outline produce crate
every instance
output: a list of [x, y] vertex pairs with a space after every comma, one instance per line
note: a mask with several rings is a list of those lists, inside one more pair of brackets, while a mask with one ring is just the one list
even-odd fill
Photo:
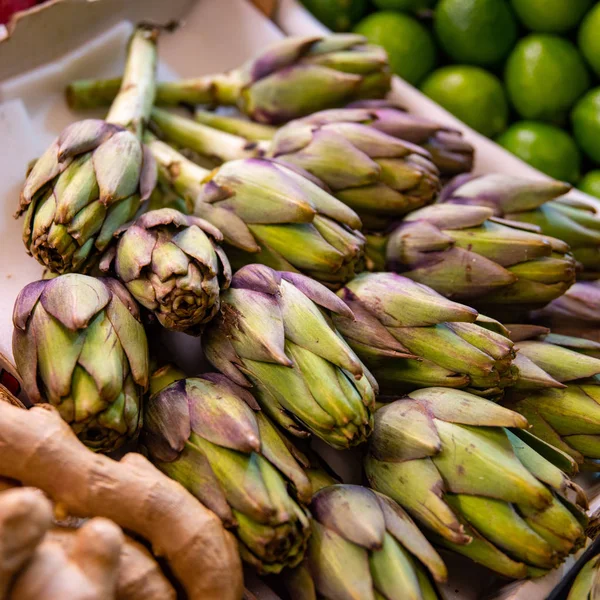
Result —
[[[245, 0], [109, 0], [57, 0], [35, 10], [8, 26], [8, 36], [0, 45], [0, 198], [2, 209], [0, 216], [0, 275], [3, 292], [0, 296], [0, 368], [11, 371], [12, 308], [18, 292], [28, 283], [41, 277], [41, 266], [23, 251], [20, 227], [13, 219], [24, 174], [24, 166], [43, 151], [63, 127], [77, 118], [66, 106], [63, 96], [64, 85], [75, 79], [91, 75], [102, 77], [121, 74], [124, 62], [124, 49], [135, 22], [141, 19], [161, 23], [181, 19], [184, 25], [172, 34], [163, 36], [160, 43], [159, 80], [170, 80], [229, 69], [239, 64], [263, 47], [285, 35], [279, 28]], [[472, 600], [486, 598], [521, 600], [542, 600], [571, 568], [576, 558], [571, 558], [560, 568], [540, 580], [506, 585], [498, 577], [462, 558], [444, 552], [452, 578], [444, 589], [448, 600]], [[393, 91], [403, 105], [411, 111], [460, 129], [476, 148], [476, 173], [498, 171], [540, 178], [545, 176], [464, 125], [412, 87], [396, 78]], [[277, 23], [289, 34], [310, 34], [324, 30], [293, 0], [282, 0], [277, 12]], [[173, 334], [166, 341], [182, 366], [197, 364], [200, 354], [199, 342], [192, 337]], [[342, 467], [349, 460], [332, 451], [327, 456], [335, 466]], [[356, 480], [357, 472], [343, 472], [348, 480]]]

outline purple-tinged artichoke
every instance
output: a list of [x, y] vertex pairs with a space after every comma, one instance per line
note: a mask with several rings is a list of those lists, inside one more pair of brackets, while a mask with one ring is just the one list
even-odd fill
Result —
[[63, 418], [86, 445], [95, 450], [109, 452], [136, 437], [142, 422], [142, 397], [148, 385], [149, 365], [147, 338], [140, 320], [136, 303], [120, 282], [110, 278], [94, 278], [79, 274], [67, 274], [48, 280], [40, 280], [27, 285], [17, 297], [14, 310], [13, 354], [28, 397], [34, 403], [47, 402], [56, 407]]
[[446, 581], [447, 571], [441, 558], [405, 511], [389, 497], [358, 485], [331, 485], [316, 492], [310, 506], [312, 514], [312, 535], [309, 542], [306, 560], [296, 569], [283, 575], [282, 579], [292, 598], [315, 600], [319, 598], [345, 599], [438, 600], [442, 598], [434, 583]]
[[[240, 67], [227, 73], [158, 84], [156, 102], [163, 105], [190, 104], [206, 104], [237, 105], [240, 110], [255, 120], [265, 123], [280, 123], [324, 109], [343, 105], [358, 99], [384, 97], [390, 89], [391, 74], [386, 53], [381, 47], [367, 44], [366, 37], [354, 34], [335, 34], [322, 37], [295, 37], [285, 39], [272, 45]], [[71, 108], [81, 109], [107, 105], [118, 91], [121, 79], [101, 81], [82, 80], [72, 83], [67, 90], [67, 97]]]
[[149, 116], [154, 96], [154, 74], [156, 58], [156, 31], [139, 28], [132, 37], [122, 89], [116, 97], [106, 120], [87, 119], [68, 126], [37, 161], [28, 175], [21, 195], [17, 217], [24, 213], [23, 238], [27, 251], [49, 270], [57, 273], [86, 272], [96, 263], [118, 228], [134, 217], [141, 203], [149, 197], [156, 183], [157, 170], [153, 157], [141, 141], [142, 129]]
[[116, 275], [140, 304], [152, 312], [165, 328], [190, 334], [198, 335], [204, 325], [212, 319], [219, 310], [221, 290], [229, 287], [231, 271], [227, 257], [218, 244], [223, 238], [219, 230], [200, 218], [186, 215], [174, 209], [164, 208], [145, 213], [132, 224], [117, 232], [120, 236], [117, 244], [113, 246], [101, 262], [101, 268], [108, 271], [112, 263]]
[[[364, 273], [351, 280], [339, 293], [351, 309], [353, 315], [334, 315], [334, 324], [377, 380], [383, 394], [394, 398], [413, 389], [434, 386], [466, 389], [479, 395], [495, 398], [500, 397], [506, 388], [516, 381], [518, 372], [513, 363], [515, 353], [507, 332], [499, 323], [481, 316], [472, 308], [446, 299], [430, 288], [393, 273]], [[498, 331], [488, 330], [493, 325]]]
[[340, 298], [319, 283], [296, 273], [278, 272], [262, 265], [248, 265], [233, 275], [231, 287], [221, 297], [221, 313], [207, 327], [203, 339], [206, 356], [215, 367], [239, 385], [252, 388], [259, 404], [274, 421], [294, 435], [306, 436], [310, 431], [334, 447], [347, 448], [364, 442], [372, 430], [372, 415], [377, 385], [358, 358], [332, 324], [330, 315], [340, 314], [352, 319], [351, 310]]
[[464, 391], [433, 387], [419, 390], [376, 411], [374, 431], [364, 465], [367, 477], [372, 488], [391, 497], [429, 530], [428, 537], [434, 542], [468, 557], [509, 578], [537, 577], [554, 568], [585, 543], [585, 534], [587, 501], [583, 492], [564, 472], [575, 464], [570, 457], [527, 432], [528, 422], [522, 415]]
[[309, 515], [305, 507], [312, 495], [311, 483], [296, 458], [297, 454], [260, 409], [249, 391], [236, 385], [220, 374], [206, 374], [200, 377], [179, 380], [158, 391], [148, 401], [144, 426], [143, 441], [151, 459], [158, 468], [180, 483], [223, 520], [225, 525], [235, 530], [242, 559], [262, 573], [279, 573], [283, 568], [296, 566], [303, 558], [310, 532]]
[[440, 188], [439, 172], [428, 152], [421, 147], [388, 134], [360, 122], [349, 120], [338, 120], [335, 116], [340, 111], [331, 111], [335, 114], [328, 119], [329, 110], [306, 118], [293, 121], [278, 130], [272, 141], [269, 154], [276, 161], [305, 170], [327, 186], [337, 198], [357, 212], [367, 230], [381, 230], [411, 211], [433, 202]]

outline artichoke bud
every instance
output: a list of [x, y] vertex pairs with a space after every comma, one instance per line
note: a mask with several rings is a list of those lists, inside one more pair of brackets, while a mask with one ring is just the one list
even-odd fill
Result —
[[580, 547], [584, 538], [586, 497], [560, 467], [572, 468], [568, 456], [527, 432], [528, 421], [518, 413], [463, 391], [440, 388], [428, 388], [412, 392], [405, 398], [380, 408], [375, 415], [375, 426], [365, 464], [366, 475], [374, 490], [389, 495], [428, 529], [432, 540], [510, 578], [521, 578], [552, 569]]
[[220, 292], [229, 286], [231, 270], [227, 257], [218, 245], [223, 238], [218, 229], [200, 218], [183, 214], [174, 209], [164, 208], [145, 213], [129, 226], [116, 232], [119, 237], [117, 244], [103, 259], [100, 266], [104, 271], [113, 267], [115, 273], [141, 305], [153, 313], [160, 323], [168, 329], [198, 335], [202, 327], [216, 315], [219, 309]]
[[519, 355], [550, 380], [551, 384], [542, 378], [533, 376], [531, 369], [522, 369], [519, 379], [506, 400], [512, 408], [525, 416], [530, 423], [532, 433], [564, 452], [588, 470], [597, 470], [600, 457], [600, 389], [598, 376], [600, 372], [599, 344], [586, 339], [549, 333], [548, 329], [510, 325], [511, 331], [516, 330], [520, 338], [516, 346]]
[[481, 310], [503, 318], [508, 314], [523, 312], [544, 305], [566, 291], [575, 279], [576, 263], [567, 246], [562, 242], [517, 223], [494, 217], [494, 209], [486, 205], [457, 205], [448, 203], [429, 206], [413, 212], [386, 236], [372, 236], [367, 239], [367, 254], [373, 265], [383, 265], [416, 281], [428, 285], [445, 296], [465, 301]]
[[240, 385], [253, 388], [259, 404], [274, 421], [295, 435], [306, 435], [309, 431], [336, 447], [345, 448], [361, 443], [371, 432], [371, 412], [376, 391], [376, 383], [355, 354], [332, 324], [330, 315], [337, 314], [351, 317], [352, 313], [343, 301], [321, 284], [297, 273], [279, 272], [262, 265], [249, 265], [239, 270], [233, 277], [231, 288], [222, 295], [221, 313], [206, 330], [203, 341], [207, 359], [218, 369]]
[[25, 287], [17, 297], [13, 315], [13, 354], [28, 397], [35, 403], [47, 402], [55, 406], [81, 440], [93, 450], [109, 452], [137, 436], [142, 420], [141, 398], [148, 386], [149, 374], [148, 344], [136, 304], [124, 287], [114, 279], [104, 278], [99, 279], [77, 274], [69, 274], [35, 282]]
[[341, 598], [366, 598], [383, 597], [395, 600], [407, 599], [442, 598], [436, 583], [446, 581], [447, 570], [440, 557], [404, 510], [389, 497], [358, 485], [338, 485], [321, 488], [314, 497], [310, 507], [313, 514], [312, 533], [305, 561], [294, 571], [286, 576], [283, 582], [292, 597], [302, 597], [310, 589], [314, 590], [313, 597]]
[[66, 273], [74, 271], [86, 272], [97, 262], [101, 253], [107, 246], [116, 230], [134, 217], [142, 202], [148, 199], [156, 183], [157, 169], [153, 158], [134, 134], [117, 125], [94, 119], [88, 119], [68, 126], [35, 164], [28, 176], [22, 191], [17, 217], [24, 213], [23, 239], [28, 252], [46, 268], [57, 273]]
[[[399, 218], [410, 211], [432, 202], [440, 187], [438, 168], [431, 162], [429, 153], [421, 147], [352, 119], [345, 121], [336, 117], [343, 111], [335, 110], [315, 114], [304, 119], [293, 121], [276, 132], [273, 139], [271, 153], [275, 160], [304, 169], [328, 187], [343, 202], [358, 213], [367, 229], [381, 229], [387, 227], [390, 218]], [[335, 113], [328, 119], [328, 113]]]
[[259, 56], [249, 61], [239, 70], [240, 92], [238, 103], [243, 111], [255, 121], [278, 124], [327, 108], [340, 105], [358, 99], [384, 96], [390, 89], [391, 74], [386, 53], [380, 47], [368, 45], [364, 36], [352, 34], [334, 34], [324, 37], [290, 38], [277, 43], [268, 48]]
[[[360, 274], [338, 293], [346, 300], [354, 314], [354, 320], [343, 315], [333, 317], [335, 325], [377, 379], [385, 395], [394, 396], [402, 392], [417, 388], [438, 385], [465, 389], [486, 397], [500, 397], [505, 389], [516, 381], [518, 369], [512, 364], [515, 357], [514, 344], [500, 324], [486, 317], [479, 317], [476, 311], [466, 306], [449, 300], [427, 287], [394, 273]], [[495, 322], [497, 331], [489, 324]]]
[[179, 482], [222, 519], [227, 526], [234, 527], [242, 558], [263, 574], [279, 573], [284, 567], [294, 567], [302, 561], [310, 532], [309, 514], [305, 506], [311, 498], [311, 484], [307, 476], [276, 428], [260, 410], [250, 392], [218, 374], [206, 374], [201, 377], [183, 379], [166, 386], [151, 397], [148, 403], [143, 438], [151, 459], [162, 471]]

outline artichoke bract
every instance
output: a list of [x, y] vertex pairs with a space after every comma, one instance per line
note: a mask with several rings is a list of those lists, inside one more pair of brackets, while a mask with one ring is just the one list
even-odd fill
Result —
[[576, 264], [566, 243], [529, 229], [522, 229], [519, 223], [510, 222], [494, 217], [492, 209], [482, 206], [457, 206], [450, 204], [435, 204], [410, 213], [391, 233], [381, 236], [367, 235], [367, 266], [372, 270], [392, 270], [430, 287], [449, 298], [467, 302], [485, 313], [505, 319], [507, 315], [521, 313], [543, 306], [563, 294], [575, 282]]
[[286, 167], [267, 160], [253, 158], [230, 161], [211, 172], [188, 160], [165, 143], [155, 139], [149, 139], [148, 144], [158, 163], [160, 179], [193, 203], [195, 214], [217, 227], [223, 234], [226, 253], [234, 269], [253, 263], [263, 263], [277, 270], [301, 272], [333, 288], [337, 289], [362, 269], [365, 238], [359, 230], [361, 223], [357, 214], [308, 178]]
[[429, 530], [428, 535], [432, 541], [459, 553], [507, 577], [516, 578], [541, 575], [558, 564], [584, 544], [587, 502], [584, 493], [560, 468], [572, 468], [573, 462], [568, 456], [527, 432], [528, 421], [521, 415], [482, 398], [461, 391], [444, 388], [430, 388], [412, 392], [405, 398], [383, 407], [375, 413], [375, 425], [364, 467], [372, 488], [391, 497]]
[[596, 279], [600, 277], [600, 217], [598, 205], [593, 199], [571, 198], [563, 195], [571, 189], [568, 184], [556, 181], [540, 181], [499, 174], [491, 174], [480, 176], [461, 175], [451, 182], [444, 190], [442, 194], [443, 201], [460, 204], [475, 204], [487, 206], [493, 209], [496, 215], [510, 220], [539, 227], [542, 233], [562, 240], [569, 245], [575, 258], [582, 265], [577, 277], [584, 279]]
[[154, 465], [180, 483], [223, 520], [224, 524], [235, 529], [242, 558], [262, 573], [277, 573], [287, 566], [296, 566], [303, 558], [310, 531], [309, 514], [304, 505], [310, 501], [312, 489], [308, 478], [276, 428], [260, 410], [250, 392], [236, 385], [220, 374], [206, 374], [200, 377], [179, 380], [163, 388], [148, 400], [143, 433], [143, 442]]
[[154, 96], [154, 74], [156, 58], [156, 31], [139, 28], [131, 38], [123, 85], [110, 110], [106, 120], [88, 119], [69, 125], [36, 162], [28, 176], [21, 194], [17, 217], [24, 213], [23, 238], [27, 251], [49, 270], [57, 273], [86, 272], [95, 264], [118, 228], [134, 217], [141, 203], [149, 197], [156, 183], [157, 172], [154, 158], [141, 141], [142, 129], [149, 116]]
[[263, 265], [248, 265], [233, 275], [231, 287], [221, 297], [221, 312], [208, 326], [203, 337], [204, 350], [207, 358], [217, 369], [241, 386], [254, 386], [254, 393], [263, 410], [277, 423], [294, 435], [305, 436], [310, 431], [334, 447], [347, 448], [364, 442], [372, 430], [372, 414], [377, 384], [358, 358], [331, 323], [330, 314], [341, 314], [351, 318], [353, 314], [345, 303], [321, 284], [299, 274], [275, 271]]
[[79, 274], [67, 274], [48, 280], [40, 280], [27, 285], [18, 296], [14, 308], [13, 354], [28, 397], [33, 403], [47, 402], [53, 405], [82, 441], [92, 449], [105, 452], [113, 450], [138, 434], [142, 421], [142, 397], [148, 385], [149, 365], [147, 337], [140, 321], [136, 303], [120, 282], [110, 278], [94, 278]]
[[547, 333], [542, 327], [542, 334], [533, 327], [510, 325], [511, 335], [518, 334], [520, 338], [516, 345], [519, 353], [552, 378], [553, 384], [548, 386], [536, 376], [528, 376], [527, 369], [521, 369], [519, 380], [507, 396], [506, 405], [525, 416], [530, 424], [532, 433], [568, 454], [587, 469], [600, 470], [600, 410], [600, 343], [581, 338]]
[[388, 134], [355, 120], [340, 120], [326, 111], [287, 124], [275, 133], [268, 155], [280, 162], [304, 169], [326, 185], [335, 196], [358, 213], [366, 229], [379, 230], [387, 228], [392, 221], [397, 220], [407, 213], [432, 202], [440, 188], [439, 172], [428, 152], [421, 147]]
[[133, 223], [116, 233], [121, 237], [101, 261], [100, 268], [107, 271], [113, 266], [115, 273], [138, 302], [153, 313], [164, 328], [199, 335], [203, 326], [215, 316], [220, 306], [220, 292], [229, 286], [231, 270], [227, 257], [217, 243], [223, 239], [218, 229], [199, 218], [186, 215], [174, 209], [164, 208], [145, 213]]
[[[159, 84], [157, 88], [156, 102], [163, 105], [188, 104], [206, 104], [235, 105], [254, 120], [266, 123], [281, 123], [323, 109], [342, 105], [361, 98], [379, 98], [385, 96], [390, 88], [391, 75], [387, 55], [381, 47], [367, 44], [367, 38], [354, 34], [334, 34], [329, 36], [297, 37], [288, 38], [272, 45], [240, 67], [227, 73]], [[90, 108], [108, 104], [117, 92], [121, 83], [120, 78], [103, 81], [76, 81], [67, 88], [67, 98], [71, 108]]]
[[443, 561], [405, 511], [389, 497], [358, 485], [332, 485], [319, 490], [314, 496], [310, 508], [313, 516], [311, 536], [305, 561], [295, 570], [285, 574], [284, 583], [292, 597], [313, 600], [320, 598], [384, 598], [388, 600], [436, 600], [441, 598], [435, 583], [446, 581], [447, 572]]
[[472, 308], [449, 300], [427, 287], [394, 273], [364, 273], [351, 280], [339, 293], [352, 311], [353, 315], [334, 315], [334, 324], [376, 378], [383, 394], [397, 397], [400, 393], [421, 387], [442, 386], [467, 389], [480, 395], [492, 397], [501, 396], [505, 387], [512, 385], [517, 379], [518, 370], [512, 363], [515, 357], [512, 342], [499, 323], [494, 322], [501, 333], [479, 326], [493, 320], [482, 317]]

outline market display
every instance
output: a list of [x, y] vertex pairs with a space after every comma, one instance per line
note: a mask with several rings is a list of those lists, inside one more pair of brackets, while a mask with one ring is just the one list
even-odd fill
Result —
[[[285, 39], [228, 73], [163, 84], [155, 81], [159, 29], [140, 24], [130, 40], [123, 79], [74, 81], [66, 92], [72, 108], [110, 107], [106, 120], [83, 119], [66, 128], [26, 175], [19, 204], [25, 250], [46, 267], [44, 279], [26, 285], [14, 306], [13, 354], [30, 406], [23, 408], [0, 386], [0, 599], [72, 598], [76, 600], [241, 599], [244, 593], [244, 571], [263, 578], [288, 600], [444, 600], [443, 585], [456, 567], [444, 565], [447, 550], [460, 555], [463, 570], [475, 562], [510, 580], [542, 577], [586, 545], [589, 502], [574, 477], [580, 468], [600, 470], [600, 222], [593, 205], [570, 199], [568, 183], [531, 181], [501, 174], [473, 175], [474, 150], [458, 131], [410, 114], [388, 99], [391, 69], [384, 51], [357, 34]], [[199, 338], [206, 363], [185, 369], [159, 345], [163, 329]], [[349, 462], [361, 481], [344, 481], [329, 464], [333, 449], [338, 460]], [[428, 2], [402, 3], [421, 11]]]

